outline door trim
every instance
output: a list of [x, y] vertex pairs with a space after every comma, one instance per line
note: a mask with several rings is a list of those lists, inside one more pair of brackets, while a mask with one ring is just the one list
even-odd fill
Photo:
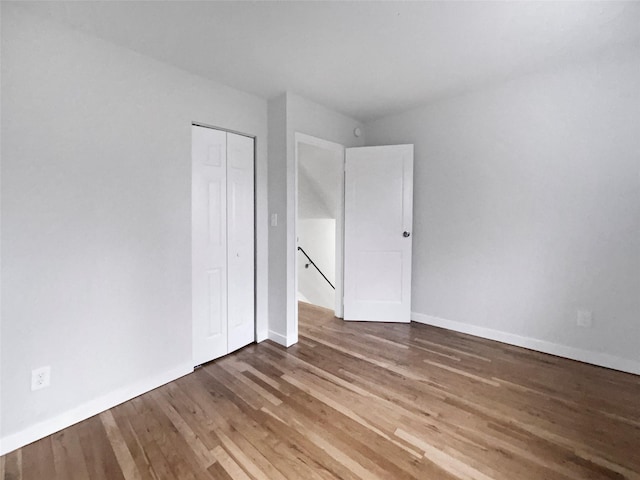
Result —
[[[256, 136], [249, 134], [212, 125], [198, 122], [192, 122], [191, 125], [206, 128], [225, 132], [235, 134], [246, 137], [256, 140]], [[254, 164], [255, 162], [255, 156], [254, 158]]]

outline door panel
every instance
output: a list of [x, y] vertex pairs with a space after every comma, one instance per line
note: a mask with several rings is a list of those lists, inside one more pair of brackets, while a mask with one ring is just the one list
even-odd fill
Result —
[[[358, 253], [356, 289], [356, 300], [360, 302], [402, 302], [402, 252], [394, 251], [365, 251]], [[384, 275], [380, 275], [379, 272], [384, 272]]]
[[227, 273], [226, 206], [226, 132], [193, 126], [192, 131], [192, 278], [193, 352], [195, 365], [204, 363], [227, 353], [227, 303], [226, 280]]
[[208, 288], [207, 292], [208, 310], [208, 328], [207, 337], [209, 338], [219, 336], [223, 334], [224, 325], [225, 319], [223, 313], [223, 306], [222, 289], [223, 287], [222, 270], [218, 268], [207, 271]]
[[254, 256], [254, 140], [244, 136], [227, 133], [227, 174], [228, 196], [227, 210], [228, 228], [228, 329], [228, 351], [233, 351], [255, 341], [254, 274], [255, 269]]
[[345, 233], [344, 268], [344, 320], [362, 320], [396, 322], [409, 322], [411, 305], [411, 264], [412, 236], [404, 236], [404, 231], [410, 235], [412, 224], [413, 172], [413, 145], [396, 145], [392, 146], [350, 148], [346, 150], [345, 179]]

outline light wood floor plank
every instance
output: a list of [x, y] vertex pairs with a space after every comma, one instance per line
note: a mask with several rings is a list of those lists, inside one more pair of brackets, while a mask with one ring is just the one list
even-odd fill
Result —
[[640, 377], [424, 325], [343, 322], [323, 308], [300, 304], [299, 343], [287, 349], [268, 341], [250, 346], [209, 364], [178, 380], [0, 458], [0, 480], [376, 480], [542, 480], [624, 479], [640, 480]]

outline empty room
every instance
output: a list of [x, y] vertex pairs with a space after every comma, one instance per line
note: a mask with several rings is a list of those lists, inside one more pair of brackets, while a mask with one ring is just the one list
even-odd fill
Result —
[[0, 480], [330, 480], [559, 480], [614, 479], [640, 480], [640, 1], [5, 1], [0, 5]]

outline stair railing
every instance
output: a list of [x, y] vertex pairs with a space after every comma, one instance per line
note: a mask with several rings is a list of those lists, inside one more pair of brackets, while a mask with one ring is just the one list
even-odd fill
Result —
[[309, 256], [302, 247], [298, 246], [297, 249], [302, 252], [309, 262], [305, 264], [305, 268], [309, 268], [310, 265], [314, 265], [313, 266], [320, 274], [324, 279], [331, 287], [331, 288], [335, 290], [334, 286]]

